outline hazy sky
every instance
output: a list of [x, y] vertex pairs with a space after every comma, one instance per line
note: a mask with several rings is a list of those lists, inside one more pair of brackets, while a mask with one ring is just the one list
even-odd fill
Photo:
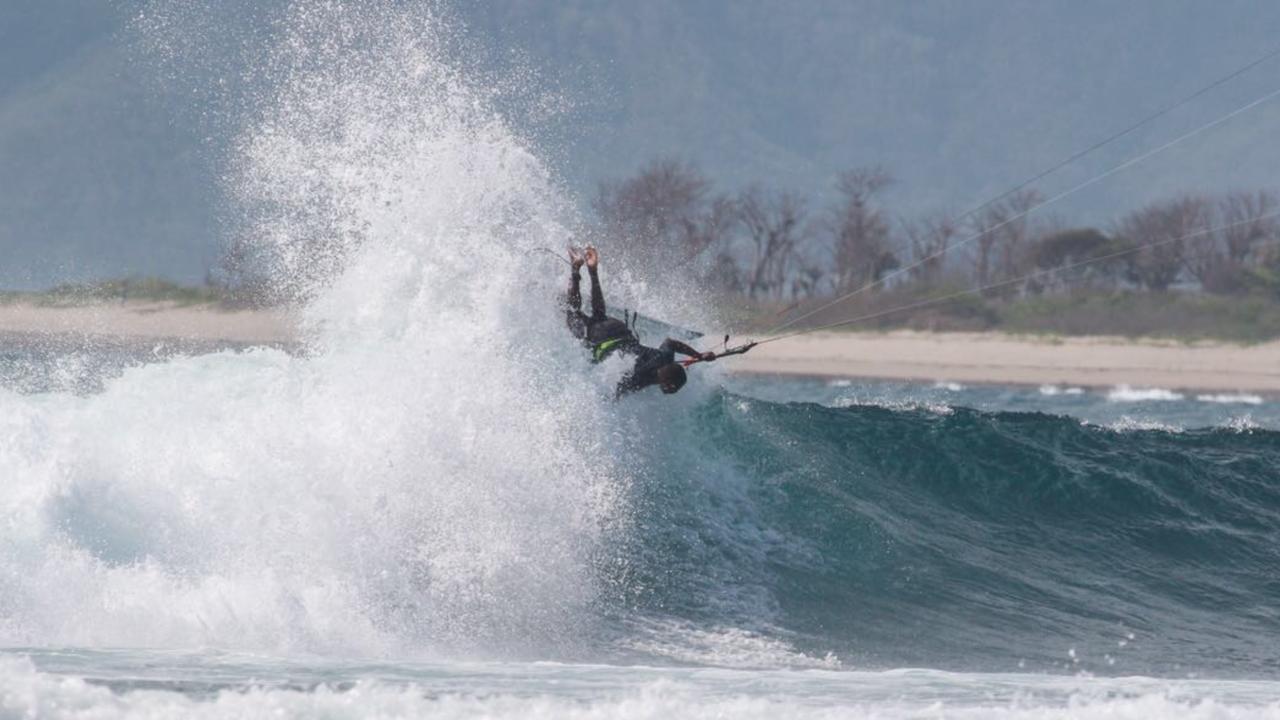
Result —
[[[967, 208], [1279, 46], [1280, 3], [1195, 0], [938, 0], [930, 2], [788, 1], [679, 2], [485, 0], [455, 6], [471, 36], [495, 57], [521, 56], [575, 108], [544, 134], [542, 151], [571, 189], [584, 195], [597, 181], [664, 154], [698, 162], [727, 191], [751, 182], [821, 194], [841, 169], [878, 162], [899, 178], [889, 199], [900, 214]], [[127, 21], [140, 5], [106, 0], [5, 0], [0, 12], [0, 285], [29, 287], [88, 277], [158, 274], [198, 281], [217, 254], [228, 209], [221, 200], [208, 129], [195, 126], [193, 100], [159, 91], [153, 69], [137, 61]], [[1176, 192], [1280, 185], [1279, 99], [1084, 191], [1056, 209], [1072, 222], [1104, 224], [1122, 210]], [[1274, 60], [1039, 185], [1050, 196], [1280, 87], [1280, 61]]]

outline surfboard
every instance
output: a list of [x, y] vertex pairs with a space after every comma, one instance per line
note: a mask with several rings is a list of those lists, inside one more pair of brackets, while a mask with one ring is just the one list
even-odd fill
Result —
[[609, 315], [630, 325], [642, 343], [650, 342], [657, 343], [666, 338], [672, 338], [686, 342], [691, 342], [703, 337], [704, 333], [662, 321], [621, 305], [610, 305], [609, 310]]

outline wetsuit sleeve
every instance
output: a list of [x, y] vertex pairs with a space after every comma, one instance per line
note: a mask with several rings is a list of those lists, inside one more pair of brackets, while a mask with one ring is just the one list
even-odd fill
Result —
[[615, 395], [617, 397], [645, 388], [657, 382], [657, 372], [661, 367], [674, 361], [674, 353], [665, 343], [657, 349], [637, 346], [635, 365], [619, 382]]
[[602, 290], [599, 280], [597, 268], [589, 268], [588, 269], [591, 281], [591, 319], [594, 321], [603, 320], [607, 317], [606, 312], [606, 307]]
[[668, 358], [667, 362], [674, 362], [675, 358], [675, 353], [678, 352], [689, 357], [701, 357], [701, 353], [688, 345], [680, 341], [668, 337], [660, 346], [658, 349], [668, 354]]

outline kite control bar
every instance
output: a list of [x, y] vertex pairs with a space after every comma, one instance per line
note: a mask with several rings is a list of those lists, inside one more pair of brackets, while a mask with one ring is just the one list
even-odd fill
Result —
[[[726, 349], [715, 354], [716, 359], [722, 358], [728, 356], [744, 354], [756, 346], [758, 342], [753, 341], [745, 344]], [[686, 368], [692, 365], [704, 361], [699, 358], [688, 358], [679, 362]], [[725, 335], [725, 345], [727, 346], [729, 336]]]

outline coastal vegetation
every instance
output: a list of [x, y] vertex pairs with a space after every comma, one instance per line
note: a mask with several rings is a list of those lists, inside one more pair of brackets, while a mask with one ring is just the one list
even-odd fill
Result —
[[182, 306], [212, 304], [232, 305], [241, 304], [233, 288], [210, 281], [202, 285], [186, 285], [155, 277], [121, 278], [88, 283], [63, 284], [44, 291], [7, 291], [0, 294], [0, 303], [21, 303], [52, 307], [68, 307], [115, 302], [154, 302]]
[[[884, 168], [858, 168], [839, 175], [825, 205], [794, 192], [750, 185], [735, 193], [723, 193], [691, 162], [655, 159], [632, 176], [600, 182], [578, 241], [598, 243], [610, 256], [683, 282], [691, 275], [738, 329], [766, 332], [800, 317], [788, 330], [834, 325], [847, 330], [1000, 331], [1029, 334], [1138, 336], [1259, 342], [1280, 337], [1280, 196], [1265, 190], [1174, 196], [1128, 212], [1102, 227], [1082, 226], [1037, 211], [1045, 198], [1032, 188], [1021, 188], [967, 213], [934, 212], [912, 218], [895, 212], [883, 199], [894, 178]], [[281, 303], [263, 269], [242, 250], [228, 252], [200, 286], [183, 285], [153, 276], [58, 286], [44, 292], [0, 292], [0, 301], [60, 307], [112, 302], [161, 302], [173, 305], [212, 304], [227, 308], [265, 307]]]
[[894, 178], [883, 167], [856, 168], [840, 175], [825, 206], [793, 192], [752, 185], [734, 194], [720, 193], [692, 163], [660, 158], [629, 177], [601, 182], [592, 203], [594, 221], [588, 236], [617, 254], [657, 258], [657, 267], [683, 267], [722, 297], [724, 305], [766, 330], [800, 316], [804, 328], [848, 322], [848, 329], [997, 330], [1038, 333], [1215, 338], [1254, 342], [1280, 336], [1280, 197], [1268, 190], [1238, 191], [1215, 196], [1189, 194], [1171, 197], [1130, 211], [1102, 227], [1078, 226], [1058, 216], [1036, 212], [1046, 199], [1036, 189], [1022, 187], [966, 213], [936, 212], [913, 218], [895, 213], [883, 199]]

